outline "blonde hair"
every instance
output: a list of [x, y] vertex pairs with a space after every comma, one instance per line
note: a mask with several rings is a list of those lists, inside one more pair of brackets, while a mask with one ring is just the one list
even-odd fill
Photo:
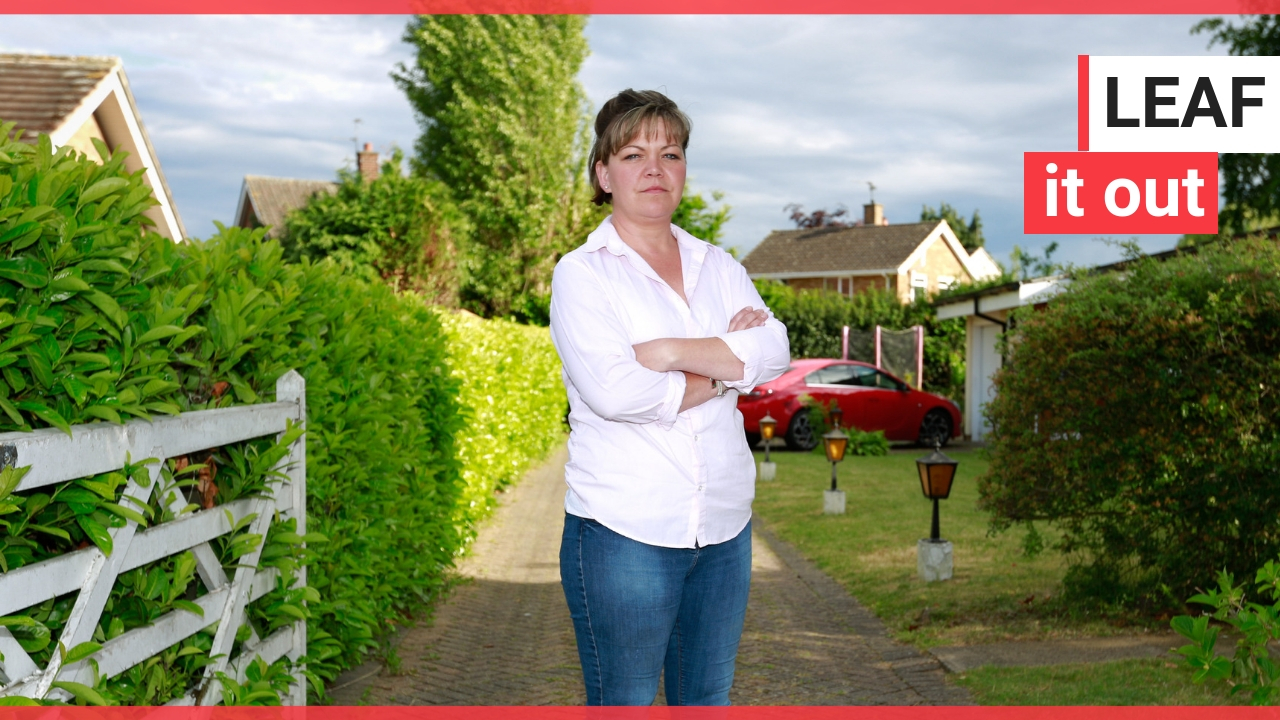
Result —
[[639, 91], [628, 89], [619, 93], [604, 104], [595, 120], [594, 127], [596, 138], [589, 154], [589, 177], [594, 194], [591, 202], [597, 205], [612, 202], [612, 194], [604, 190], [595, 171], [597, 162], [604, 162], [643, 131], [648, 139], [660, 128], [664, 129], [669, 140], [687, 149], [693, 123], [677, 106], [674, 102], [661, 93], [653, 90]]

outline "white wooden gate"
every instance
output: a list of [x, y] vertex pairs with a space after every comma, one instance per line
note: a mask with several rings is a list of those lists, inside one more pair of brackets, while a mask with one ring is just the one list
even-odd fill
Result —
[[[245, 623], [245, 605], [275, 588], [278, 572], [255, 570], [263, 544], [240, 558], [234, 577], [228, 579], [209, 541], [231, 532], [234, 522], [255, 513], [248, 530], [264, 538], [275, 513], [296, 519], [298, 535], [305, 535], [305, 435], [294, 443], [278, 468], [289, 479], [270, 483], [274, 497], [245, 498], [208, 510], [189, 512], [173, 520], [140, 530], [134, 521], [110, 530], [114, 549], [109, 556], [92, 546], [0, 574], [0, 617], [77, 590], [79, 594], [58, 640], [68, 650], [92, 638], [118, 574], [191, 549], [207, 593], [195, 600], [205, 615], [183, 610], [170, 611], [150, 625], [131, 630], [107, 642], [92, 657], [64, 666], [57, 651], [44, 669], [37, 666], [7, 629], [0, 626], [0, 667], [11, 681], [0, 689], [0, 696], [70, 697], [52, 685], [56, 680], [93, 684], [92, 658], [102, 678], [116, 675], [219, 621], [203, 681], [195, 691], [169, 704], [210, 706], [222, 700], [216, 673], [223, 672], [244, 682], [244, 668], [257, 656], [270, 663], [286, 655], [295, 660], [306, 651], [306, 624], [301, 620], [260, 639], [255, 632], [236, 658], [229, 658], [238, 628]], [[124, 493], [145, 503], [159, 486], [159, 469], [165, 459], [283, 432], [288, 421], [305, 422], [305, 382], [292, 370], [277, 381], [277, 402], [196, 412], [117, 425], [101, 423], [73, 427], [71, 436], [57, 429], [0, 434], [1, 461], [31, 468], [15, 491], [26, 491], [123, 468], [129, 458], [156, 458], [156, 464], [147, 467], [153, 480], [145, 489], [130, 479]], [[286, 704], [305, 705], [305, 682], [297, 671]], [[186, 499], [177, 494], [163, 500], [176, 510], [186, 506]], [[298, 585], [306, 585], [305, 568], [298, 571]]]

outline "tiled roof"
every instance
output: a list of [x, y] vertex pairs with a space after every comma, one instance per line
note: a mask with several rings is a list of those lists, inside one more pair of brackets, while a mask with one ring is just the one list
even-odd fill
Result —
[[251, 176], [245, 176], [244, 183], [258, 221], [262, 226], [271, 226], [268, 236], [275, 237], [282, 231], [285, 217], [292, 210], [302, 207], [314, 194], [322, 192], [331, 194], [337, 191], [337, 182]]
[[85, 99], [105, 76], [120, 64], [117, 58], [52, 56], [17, 54], [0, 54], [0, 120], [15, 122], [24, 132], [23, 140], [34, 143], [38, 133], [53, 133]]
[[774, 231], [741, 261], [750, 275], [781, 273], [852, 272], [890, 269], [899, 267], [938, 225], [939, 221], [920, 223]]

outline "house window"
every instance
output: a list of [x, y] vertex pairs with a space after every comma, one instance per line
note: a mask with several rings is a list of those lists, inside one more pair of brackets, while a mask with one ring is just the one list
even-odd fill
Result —
[[914, 302], [927, 291], [927, 275], [922, 273], [911, 271], [910, 276], [910, 300]]

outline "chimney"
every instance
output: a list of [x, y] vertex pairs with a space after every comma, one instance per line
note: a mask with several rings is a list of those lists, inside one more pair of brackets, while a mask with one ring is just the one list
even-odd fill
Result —
[[379, 176], [378, 153], [373, 150], [372, 143], [365, 143], [363, 151], [357, 152], [357, 166], [360, 174], [366, 182], [371, 182], [377, 179]]
[[883, 206], [878, 203], [873, 202], [868, 204], [864, 205], [864, 217], [863, 224], [867, 226], [874, 226], [889, 225], [888, 221], [883, 212]]

